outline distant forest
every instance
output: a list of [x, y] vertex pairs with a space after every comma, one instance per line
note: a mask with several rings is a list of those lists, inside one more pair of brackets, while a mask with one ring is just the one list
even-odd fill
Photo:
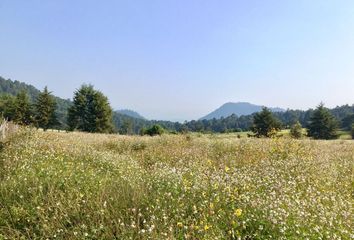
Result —
[[[177, 122], [154, 120], [148, 120], [129, 116], [118, 111], [114, 111], [113, 116], [113, 122], [117, 131], [122, 134], [139, 134], [142, 130], [150, 127], [156, 124], [160, 125], [167, 130], [171, 132], [185, 132], [189, 131], [196, 132], [213, 132], [217, 133], [234, 132], [247, 131], [252, 127], [254, 114], [243, 116], [232, 115], [224, 118], [207, 120], [194, 120], [182, 123]], [[33, 102], [41, 91], [31, 85], [18, 81], [14, 81], [0, 77], [0, 112], [2, 112], [4, 99], [10, 95], [13, 96], [24, 90], [25, 90]], [[288, 128], [295, 123], [299, 121], [303, 127], [307, 127], [309, 123], [311, 115], [313, 111], [312, 108], [306, 111], [298, 110], [291, 110], [289, 109], [283, 112], [275, 112], [274, 115], [281, 123], [283, 128]], [[350, 130], [352, 122], [354, 124], [354, 104], [352, 105], [343, 105], [329, 110], [334, 115], [340, 126], [343, 130]], [[55, 97], [57, 104], [56, 114], [59, 122], [57, 128], [60, 129], [67, 129], [67, 110], [72, 104], [71, 100]]]

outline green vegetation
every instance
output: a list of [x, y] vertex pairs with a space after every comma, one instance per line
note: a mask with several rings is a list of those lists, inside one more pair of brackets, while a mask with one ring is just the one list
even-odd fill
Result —
[[12, 120], [16, 123], [24, 125], [28, 125], [32, 123], [33, 122], [32, 109], [29, 98], [26, 92], [22, 91], [17, 94], [13, 103], [14, 103], [13, 108], [13, 118]]
[[259, 137], [271, 137], [275, 135], [277, 131], [279, 131], [281, 126], [280, 122], [276, 119], [268, 108], [264, 107], [261, 112], [255, 114], [254, 116], [252, 130], [258, 138]]
[[[112, 112], [113, 126], [108, 127], [111, 123], [106, 122], [108, 128], [114, 129], [122, 134], [132, 135], [136, 135], [141, 133], [143, 129], [148, 129], [155, 125], [159, 125], [170, 132], [191, 132], [214, 133], [245, 132], [253, 128], [255, 114], [243, 116], [237, 116], [233, 114], [227, 117], [221, 117], [220, 119], [200, 120], [194, 120], [182, 123], [177, 122], [165, 121], [147, 120], [134, 111], [128, 110], [121, 110]], [[15, 110], [15, 97], [22, 92], [26, 92], [28, 96], [31, 110], [30, 120], [25, 120], [26, 124], [34, 124], [39, 125], [33, 120], [40, 118], [41, 113], [36, 110], [35, 106], [38, 96], [42, 93], [37, 89], [30, 85], [16, 81], [6, 80], [0, 77], [0, 112], [5, 119], [14, 120]], [[272, 115], [279, 120], [281, 129], [289, 129], [298, 121], [304, 128], [308, 128], [315, 110], [310, 109], [306, 111], [288, 109], [283, 112], [272, 112]], [[351, 128], [352, 123], [354, 123], [354, 105], [344, 105], [327, 110], [333, 115], [335, 119], [340, 125], [341, 130], [345, 131], [344, 135], [339, 131], [336, 133], [341, 137], [347, 138], [350, 135], [347, 135]], [[55, 115], [57, 119], [57, 124], [52, 124], [46, 126], [57, 129], [71, 129], [68, 125], [68, 109], [74, 104], [70, 101], [53, 96], [56, 103]], [[94, 127], [90, 130], [83, 131], [96, 131]], [[103, 119], [100, 115], [97, 119]], [[104, 130], [100, 129], [99, 132]]]
[[296, 141], [289, 138], [272, 139], [244, 138], [238, 139], [232, 134], [220, 134], [164, 135], [156, 137], [124, 136], [83, 133], [63, 133], [22, 129], [4, 142], [0, 155], [0, 239], [238, 239], [350, 239], [352, 232], [352, 170], [354, 166], [354, 141], [326, 141], [306, 140]]
[[95, 90], [92, 85], [82, 85], [74, 94], [73, 105], [69, 108], [68, 113], [68, 124], [70, 130], [78, 130], [88, 132], [109, 133], [113, 132], [112, 115], [112, 110], [108, 101], [107, 97], [103, 95], [100, 91]]
[[161, 126], [157, 124], [147, 129], [142, 129], [142, 133], [140, 134], [144, 135], [148, 135], [152, 136], [161, 135], [165, 132], [163, 128], [162, 126], [161, 128]]
[[325, 108], [323, 104], [321, 103], [313, 113], [311, 117], [311, 121], [308, 127], [308, 135], [309, 137], [313, 137], [315, 139], [334, 139], [338, 137], [337, 132], [337, 123], [334, 117], [329, 111], [329, 110]]
[[56, 126], [58, 123], [56, 113], [55, 115], [56, 105], [57, 105], [54, 98], [48, 90], [46, 86], [43, 91], [38, 96], [34, 105], [35, 109], [35, 122], [36, 126], [46, 130], [49, 128]]
[[291, 137], [295, 138], [296, 139], [300, 139], [302, 136], [302, 127], [300, 123], [301, 122], [297, 122], [291, 127], [290, 132]]
[[351, 134], [353, 140], [354, 138], [354, 122], [351, 126]]
[[[9, 109], [7, 109], [13, 105], [8, 105], [5, 103], [11, 103], [11, 101], [5, 101], [11, 99], [12, 96], [15, 96], [22, 91], [25, 91], [28, 95], [30, 103], [34, 103], [41, 92], [33, 86], [22, 82], [17, 81], [13, 81], [9, 79], [7, 80], [1, 77], [0, 78], [0, 110], [2, 114], [3, 112], [3, 116], [10, 119], [8, 113]], [[59, 129], [67, 129], [66, 121], [67, 123], [67, 111], [71, 104], [71, 100], [64, 99], [54, 96], [56, 104], [56, 114], [58, 123], [55, 127]], [[1, 106], [8, 106], [5, 108], [1, 108]]]

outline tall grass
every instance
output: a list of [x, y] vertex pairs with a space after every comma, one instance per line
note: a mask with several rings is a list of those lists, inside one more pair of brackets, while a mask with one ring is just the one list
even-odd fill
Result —
[[239, 139], [232, 137], [167, 135], [160, 137], [138, 137], [77, 133], [62, 133], [22, 130], [10, 139], [0, 154], [1, 163], [0, 190], [0, 239], [196, 239], [350, 239], [353, 235], [353, 210], [352, 206], [354, 154], [354, 141], [321, 141], [278, 139]]

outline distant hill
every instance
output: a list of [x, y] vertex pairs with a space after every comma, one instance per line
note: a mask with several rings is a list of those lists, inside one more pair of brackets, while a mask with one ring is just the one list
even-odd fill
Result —
[[[40, 90], [33, 86], [16, 80], [6, 79], [0, 77], [0, 95], [8, 94], [9, 95], [13, 95], [13, 96], [20, 92], [20, 91], [25, 90], [29, 96], [30, 100], [33, 102], [36, 98], [40, 92]], [[57, 103], [57, 109], [56, 111], [59, 122], [61, 126], [61, 128], [66, 128], [67, 109], [71, 106], [72, 102], [68, 99], [64, 99], [59, 97], [54, 96]], [[49, 86], [49, 90], [50, 92], [50, 88]]]
[[129, 116], [134, 118], [146, 120], [147, 119], [135, 111], [127, 109], [122, 109], [124, 110], [117, 110], [116, 112]]
[[[263, 106], [253, 104], [246, 102], [238, 102], [236, 103], [230, 102], [224, 104], [220, 107], [214, 111], [203, 117], [199, 120], [205, 120], [203, 119], [209, 120], [215, 118], [215, 119], [219, 119], [222, 117], [227, 117], [233, 114], [240, 116], [250, 115], [250, 114], [261, 111]], [[274, 112], [282, 112], [286, 110], [279, 108], [269, 108]]]

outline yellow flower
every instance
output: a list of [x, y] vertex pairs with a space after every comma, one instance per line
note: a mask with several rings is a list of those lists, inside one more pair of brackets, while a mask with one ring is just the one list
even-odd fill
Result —
[[212, 227], [208, 225], [205, 225], [204, 228], [205, 232], [206, 231]]
[[183, 227], [183, 223], [182, 222], [178, 222], [177, 225], [178, 227], [182, 228]]
[[242, 210], [240, 209], [236, 209], [234, 213], [235, 216], [240, 217], [242, 214]]
[[230, 169], [228, 166], [225, 166], [225, 172], [228, 172]]

